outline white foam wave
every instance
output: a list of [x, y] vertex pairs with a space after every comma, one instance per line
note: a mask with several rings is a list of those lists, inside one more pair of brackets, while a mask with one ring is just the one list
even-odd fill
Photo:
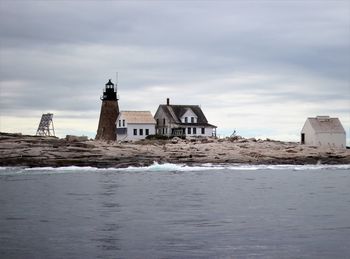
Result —
[[196, 166], [189, 166], [185, 164], [176, 164], [168, 163], [160, 164], [156, 162], [155, 161], [152, 165], [144, 167], [130, 167], [122, 169], [118, 169], [120, 170], [127, 171], [156, 171], [154, 172], [163, 171], [199, 171], [208, 170], [221, 169], [225, 169], [224, 167], [220, 166], [214, 166], [211, 164], [204, 164]]
[[244, 171], [263, 170], [291, 170], [295, 171], [314, 170], [322, 170], [326, 169], [335, 170], [350, 170], [350, 165], [346, 164], [347, 165], [259, 165], [237, 164], [223, 164], [217, 165], [208, 163], [194, 166], [190, 166], [185, 164], [176, 164], [168, 163], [160, 164], [155, 161], [152, 165], [143, 167], [133, 167], [133, 166], [126, 168], [106, 168], [84, 167], [75, 166], [61, 167], [36, 167], [32, 168], [14, 167], [0, 167], [0, 175], [23, 174], [49, 174], [81, 172], [93, 172], [97, 171], [120, 172], [174, 172], [199, 171], [220, 170]]

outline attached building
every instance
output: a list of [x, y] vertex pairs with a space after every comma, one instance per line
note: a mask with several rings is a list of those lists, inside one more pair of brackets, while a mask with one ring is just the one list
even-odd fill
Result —
[[337, 118], [331, 118], [328, 116], [318, 116], [315, 118], [308, 118], [305, 123], [301, 131], [301, 144], [313, 146], [318, 146], [336, 148], [346, 148], [346, 134], [344, 129], [339, 119]]
[[117, 139], [121, 141], [132, 141], [144, 139], [146, 136], [155, 134], [155, 126], [156, 122], [152, 115], [150, 111], [121, 111], [118, 117], [116, 122], [117, 132]]
[[216, 136], [216, 126], [209, 124], [200, 106], [196, 105], [170, 105], [169, 99], [167, 99], [167, 104], [163, 105], [159, 105], [154, 117], [156, 120], [156, 130], [157, 134], [161, 135], [172, 136], [187, 136], [185, 137], [204, 136], [206, 137], [211, 136]]

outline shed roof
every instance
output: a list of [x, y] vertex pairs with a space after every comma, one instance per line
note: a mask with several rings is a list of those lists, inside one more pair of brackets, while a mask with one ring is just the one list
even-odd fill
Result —
[[156, 124], [156, 122], [152, 115], [150, 111], [121, 111], [119, 116], [123, 116], [123, 118], [128, 122], [126, 123], [149, 124]]
[[345, 131], [339, 119], [337, 118], [331, 118], [328, 116], [318, 116], [315, 118], [309, 118], [307, 119], [310, 123], [312, 127], [316, 133], [345, 133]]

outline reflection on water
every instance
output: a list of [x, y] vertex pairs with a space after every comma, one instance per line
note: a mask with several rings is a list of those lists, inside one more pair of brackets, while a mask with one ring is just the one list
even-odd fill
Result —
[[[117, 195], [118, 189], [120, 185], [114, 177], [110, 174], [101, 174], [99, 181], [100, 191], [97, 196], [99, 207], [98, 211], [99, 215], [99, 218], [103, 218], [103, 222], [101, 224], [96, 230], [97, 235], [96, 239], [91, 239], [92, 242], [96, 243], [97, 248], [103, 251], [107, 251], [111, 252], [121, 250], [120, 245], [119, 247], [120, 239], [118, 231], [120, 230], [121, 226], [118, 221], [118, 213], [121, 212], [121, 207], [120, 203], [116, 202], [118, 199]], [[98, 255], [98, 258], [105, 258], [105, 252]]]
[[171, 170], [159, 170], [159, 166], [153, 171], [132, 170], [56, 169], [32, 169], [28, 171], [16, 168], [1, 169], [0, 178], [0, 258], [199, 258], [346, 258], [350, 253], [348, 242], [350, 238], [350, 187], [350, 177], [349, 170], [319, 169], [296, 171], [287, 168], [271, 170], [231, 170], [227, 168], [216, 168], [192, 171], [187, 168], [181, 171]]

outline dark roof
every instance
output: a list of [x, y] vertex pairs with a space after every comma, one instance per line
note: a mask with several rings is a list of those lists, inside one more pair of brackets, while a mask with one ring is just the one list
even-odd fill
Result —
[[165, 113], [167, 113], [170, 118], [172, 118], [173, 122], [180, 124], [182, 124], [181, 119], [181, 117], [185, 114], [188, 109], [190, 109], [196, 114], [197, 118], [197, 123], [184, 123], [187, 125], [207, 126], [211, 126], [216, 127], [216, 126], [209, 124], [200, 106], [198, 105], [160, 105], [160, 109], [161, 107]]
[[106, 87], [108, 85], [113, 85], [114, 87], [114, 85], [111, 81], [111, 79], [108, 79], [110, 80], [106, 83]]
[[182, 126], [188, 127], [189, 126], [205, 127], [210, 127], [217, 128], [217, 126], [207, 123], [178, 123]]

